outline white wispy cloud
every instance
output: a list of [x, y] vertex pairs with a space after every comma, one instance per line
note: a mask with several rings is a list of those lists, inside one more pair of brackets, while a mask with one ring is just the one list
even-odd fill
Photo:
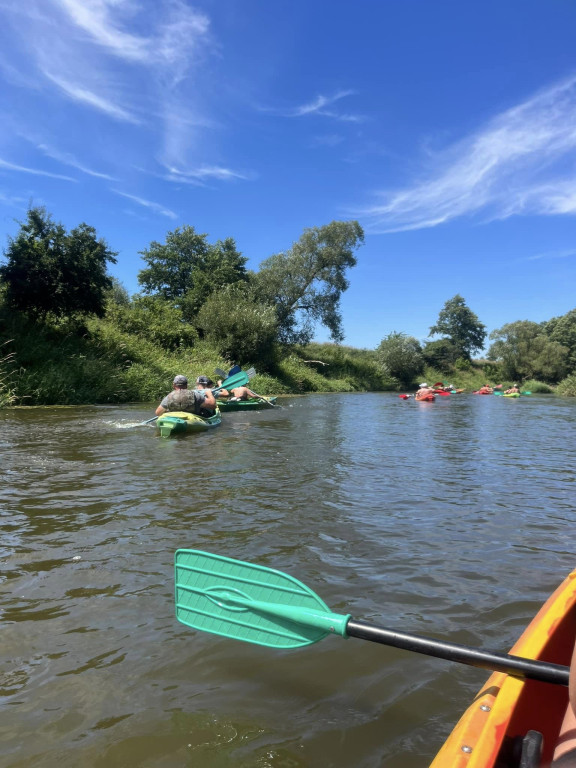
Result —
[[69, 97], [73, 100], [85, 104], [102, 112], [118, 120], [136, 124], [140, 122], [137, 118], [124, 108], [101, 96], [81, 86], [77, 85], [49, 72], [45, 70], [44, 75], [64, 92]]
[[572, 257], [576, 256], [576, 248], [571, 249], [562, 249], [554, 251], [550, 251], [537, 254], [531, 256], [525, 257], [525, 261], [545, 260], [552, 259], [559, 259]]
[[538, 93], [524, 102], [498, 115], [476, 133], [428, 158], [429, 172], [424, 178], [403, 189], [381, 193], [379, 202], [354, 212], [365, 219], [372, 231], [389, 232], [433, 227], [459, 217], [482, 214], [483, 218], [490, 220], [525, 214], [547, 215], [576, 214], [576, 178], [571, 170], [576, 160], [576, 75]]
[[54, 148], [44, 144], [39, 144], [37, 148], [47, 156], [61, 163], [72, 167], [84, 173], [94, 177], [116, 182], [118, 180], [107, 174], [95, 171], [87, 167], [80, 162], [71, 154], [66, 152], [62, 152]]
[[142, 206], [147, 208], [159, 214], [175, 220], [177, 216], [176, 213], [155, 202], [147, 200], [143, 198], [119, 191], [120, 190], [112, 189], [111, 191]]
[[357, 94], [352, 90], [342, 90], [331, 96], [319, 95], [311, 101], [295, 107], [287, 109], [270, 108], [266, 107], [262, 110], [286, 117], [303, 117], [313, 115], [317, 115], [334, 119], [338, 121], [347, 122], [364, 122], [365, 116], [345, 113], [333, 109], [332, 106], [342, 99]]
[[248, 180], [251, 176], [228, 168], [217, 166], [204, 166], [198, 168], [184, 171], [173, 167], [168, 167], [167, 180], [187, 183], [190, 182], [200, 182], [211, 179], [223, 181], [242, 180]]
[[57, 174], [43, 170], [30, 168], [22, 166], [0, 159], [0, 169], [3, 168], [12, 171], [40, 176], [50, 177], [51, 178], [73, 182], [76, 182], [77, 180], [68, 176]]

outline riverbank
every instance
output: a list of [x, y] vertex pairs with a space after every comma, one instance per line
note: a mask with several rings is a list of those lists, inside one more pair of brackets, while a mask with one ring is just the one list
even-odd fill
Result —
[[[158, 401], [169, 390], [175, 373], [182, 373], [193, 379], [200, 374], [213, 376], [215, 368], [227, 369], [234, 363], [256, 368], [257, 374], [251, 381], [252, 389], [262, 395], [301, 394], [316, 392], [391, 391], [414, 391], [419, 381], [450, 383], [467, 391], [474, 391], [487, 382], [509, 384], [498, 379], [497, 365], [483, 361], [471, 362], [468, 368], [447, 372], [426, 368], [412, 384], [402, 384], [384, 374], [374, 351], [333, 344], [314, 343], [304, 346], [272, 347], [266, 364], [252, 360], [225, 360], [209, 342], [198, 340], [192, 346], [182, 343], [175, 349], [169, 350], [137, 334], [126, 332], [107, 320], [92, 319], [79, 323], [70, 322], [53, 324], [25, 320], [21, 317], [4, 318], [5, 329], [0, 340], [0, 407], [12, 405], [71, 405]], [[523, 389], [535, 392], [552, 392], [553, 388], [540, 382], [528, 381], [523, 383]]]

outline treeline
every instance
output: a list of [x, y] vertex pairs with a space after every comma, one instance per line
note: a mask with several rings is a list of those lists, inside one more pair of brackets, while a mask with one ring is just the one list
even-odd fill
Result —
[[[255, 365], [261, 373], [294, 382], [303, 390], [307, 378], [301, 370], [287, 371], [285, 363], [304, 349], [318, 324], [326, 326], [335, 344], [343, 340], [340, 298], [348, 286], [347, 271], [356, 264], [355, 252], [365, 237], [357, 221], [338, 221], [305, 230], [299, 240], [287, 250], [267, 258], [257, 271], [250, 271], [233, 238], [211, 242], [188, 225], [167, 233], [164, 243], [153, 242], [142, 252], [143, 268], [137, 276], [141, 291], [132, 297], [107, 271], [118, 255], [87, 223], [68, 231], [43, 208], [33, 207], [4, 252], [4, 262], [0, 267], [0, 343], [6, 355], [0, 361], [0, 402], [56, 403], [154, 399], [163, 392], [175, 366], [212, 365], [214, 361]], [[12, 372], [12, 389], [8, 385], [8, 371]]]
[[[356, 265], [355, 252], [365, 238], [357, 221], [339, 221], [306, 230], [291, 247], [264, 260], [257, 271], [247, 269], [247, 260], [231, 237], [213, 243], [189, 225], [168, 232], [163, 243], [153, 242], [140, 253], [144, 267], [138, 272], [139, 292], [132, 296], [107, 271], [118, 255], [87, 223], [68, 231], [43, 208], [32, 206], [15, 237], [9, 238], [0, 270], [0, 404], [65, 404], [149, 401], [162, 397], [176, 372], [194, 375], [236, 363], [259, 370], [253, 389], [262, 393], [401, 389], [415, 387], [419, 380], [449, 378], [457, 387], [476, 388], [486, 381], [533, 383], [530, 389], [576, 396], [576, 310], [543, 323], [520, 321], [506, 325], [491, 334], [487, 361], [472, 358], [485, 347], [486, 328], [458, 294], [446, 302], [430, 332], [430, 339], [423, 342], [396, 330], [384, 337], [376, 350], [358, 350], [344, 346], [340, 300], [348, 285], [348, 270]], [[310, 343], [318, 324], [327, 328], [334, 343], [322, 345]]]
[[552, 391], [547, 385], [552, 385], [559, 394], [576, 396], [576, 308], [565, 314], [540, 323], [524, 320], [509, 323], [492, 332], [486, 360], [473, 360], [472, 354], [483, 349], [487, 336], [486, 327], [469, 308], [462, 296], [456, 295], [445, 303], [435, 324], [430, 327], [430, 336], [441, 335], [441, 339], [422, 342], [401, 332], [392, 332], [383, 338], [377, 350], [377, 355], [383, 371], [402, 385], [410, 385], [427, 370], [454, 378], [474, 371], [493, 381], [523, 384], [529, 382], [543, 382], [542, 391]]

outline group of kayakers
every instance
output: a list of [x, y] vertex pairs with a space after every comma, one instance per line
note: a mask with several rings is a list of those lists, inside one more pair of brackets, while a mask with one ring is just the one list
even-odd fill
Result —
[[[176, 375], [173, 381], [173, 389], [161, 402], [155, 412], [156, 416], [160, 416], [168, 411], [188, 412], [207, 418], [213, 415], [217, 405], [216, 398], [226, 397], [232, 400], [246, 400], [253, 397], [257, 397], [249, 388], [242, 386], [228, 390], [219, 388], [217, 392], [213, 393], [212, 389], [216, 387], [215, 382], [205, 375], [198, 376], [193, 390], [188, 388], [188, 378], [183, 375]], [[221, 387], [222, 383], [219, 379], [217, 387]]]
[[[477, 394], [493, 394], [495, 390], [501, 390], [503, 385], [497, 385], [493, 387], [488, 384], [484, 384], [477, 392]], [[519, 385], [513, 384], [512, 386], [504, 391], [504, 394], [513, 394], [520, 393]]]

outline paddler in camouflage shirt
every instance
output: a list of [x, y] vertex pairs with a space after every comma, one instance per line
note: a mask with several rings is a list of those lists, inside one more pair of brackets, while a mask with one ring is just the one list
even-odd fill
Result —
[[214, 410], [216, 407], [216, 401], [210, 389], [198, 390], [199, 389], [188, 390], [188, 379], [182, 375], [178, 375], [174, 378], [173, 385], [173, 389], [162, 401], [155, 411], [156, 415], [160, 416], [167, 411], [181, 411], [193, 413], [205, 417], [213, 415]]

